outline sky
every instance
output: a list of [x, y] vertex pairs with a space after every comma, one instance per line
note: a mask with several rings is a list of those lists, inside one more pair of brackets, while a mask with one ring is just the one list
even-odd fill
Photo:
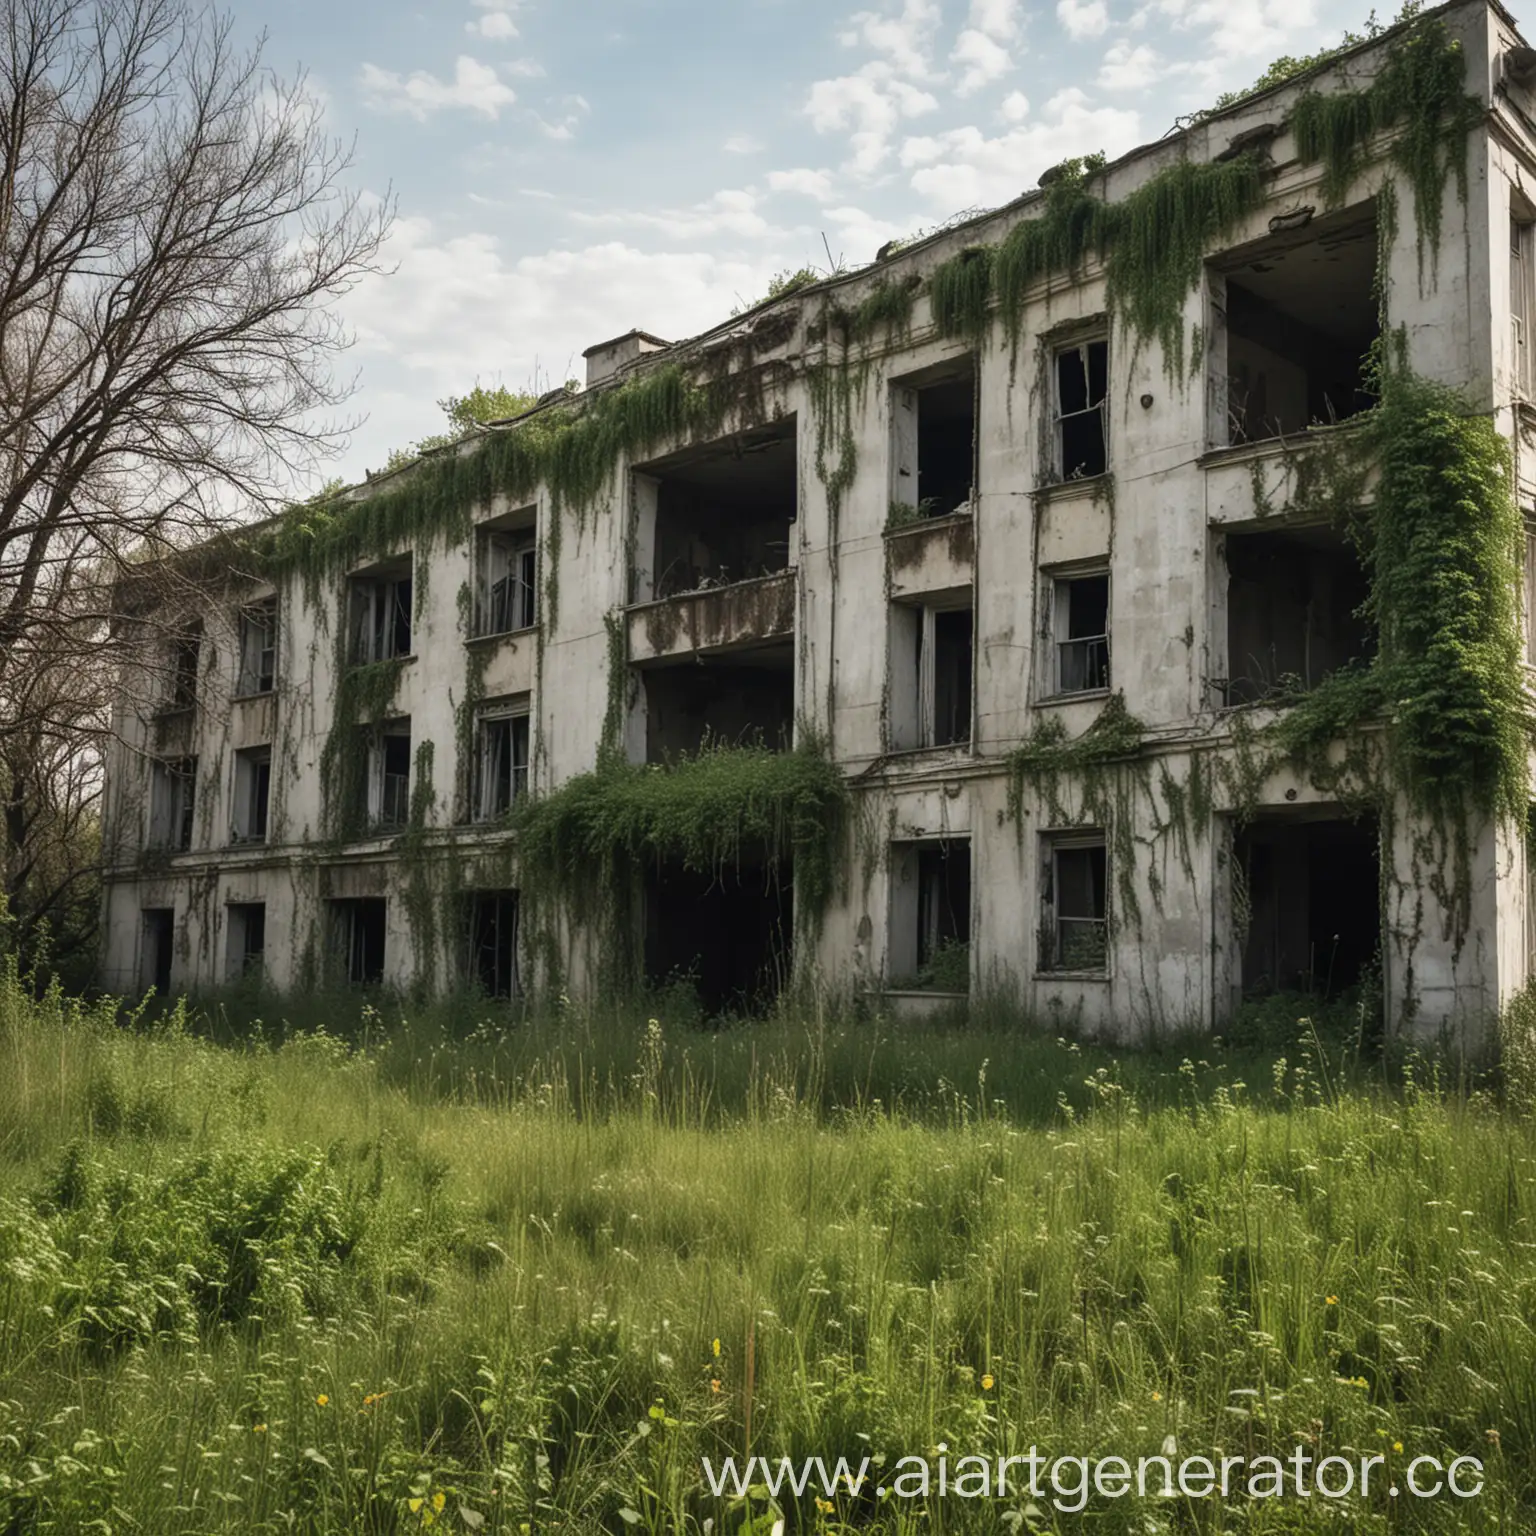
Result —
[[480, 384], [539, 391], [584, 375], [583, 349], [637, 327], [674, 341], [701, 332], [764, 295], [775, 272], [868, 263], [882, 243], [1015, 198], [1062, 158], [1102, 150], [1112, 157], [1170, 131], [1177, 118], [1253, 81], [1277, 56], [1315, 51], [1365, 23], [1366, 0], [748, 0], [238, 0], [237, 24], [253, 39], [265, 32], [264, 61], [285, 79], [304, 72], [334, 134], [356, 145], [350, 185], [369, 198], [394, 196], [398, 212], [381, 275], [364, 280], [338, 307], [355, 339], [341, 366], [356, 387], [346, 410], [358, 423], [332, 472], [356, 482], [398, 448], [442, 427], [438, 400]]

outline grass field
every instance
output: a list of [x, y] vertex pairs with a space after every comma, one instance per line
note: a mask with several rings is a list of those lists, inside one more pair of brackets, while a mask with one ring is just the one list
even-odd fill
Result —
[[[1475, 1082], [1438, 1082], [1428, 1062], [1368, 1067], [1303, 1028], [1283, 1052], [1172, 1045], [1123, 1059], [993, 1020], [964, 1029], [808, 1018], [716, 1032], [579, 1013], [514, 1028], [435, 1016], [338, 1015], [334, 1033], [120, 1022], [112, 1009], [32, 997], [0, 975], [0, 1532], [620, 1532], [859, 1531], [1536, 1531], [1536, 1127]], [[1480, 1498], [1312, 1500], [1098, 1497], [1074, 1515], [1045, 1499], [877, 1498], [874, 1488], [715, 1500], [702, 1485], [701, 1455], [875, 1456], [886, 1478], [903, 1455], [1157, 1455], [1171, 1439], [1179, 1454], [1381, 1455], [1391, 1473], [1419, 1454], [1482, 1459], [1488, 1484]]]

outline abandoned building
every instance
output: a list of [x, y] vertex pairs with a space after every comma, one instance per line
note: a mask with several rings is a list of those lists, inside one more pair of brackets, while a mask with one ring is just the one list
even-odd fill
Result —
[[[1470, 432], [1492, 426], [1513, 470], [1484, 476], [1505, 553], [1535, 513], [1536, 56], [1493, 0], [1469, 0], [1392, 29], [1116, 160], [1068, 161], [1008, 206], [882, 252], [873, 265], [799, 285], [683, 344], [636, 331], [588, 349], [585, 389], [555, 391], [525, 415], [248, 534], [206, 604], [145, 624], [150, 697], [125, 696], [108, 796], [105, 984], [125, 991], [215, 988], [258, 968], [280, 990], [335, 980], [434, 989], [469, 983], [498, 998], [603, 987], [628, 955], [633, 979], [691, 984], [709, 1009], [749, 1013], [799, 976], [911, 1010], [984, 989], [1006, 992], [1024, 1011], [1120, 1038], [1182, 1026], [1219, 1030], [1245, 997], [1379, 988], [1388, 1029], [1482, 1031], [1536, 967], [1519, 760], [1479, 799], [1479, 770], [1418, 772], [1405, 705], [1341, 715], [1309, 756], [1285, 723], [1424, 656], [1418, 633], [1437, 611], [1389, 582], [1387, 521], [1404, 518], [1403, 411], [1383, 408], [1390, 376], [1453, 389]], [[1515, 560], [1457, 571], [1487, 604], [1516, 701], [1532, 660]]]

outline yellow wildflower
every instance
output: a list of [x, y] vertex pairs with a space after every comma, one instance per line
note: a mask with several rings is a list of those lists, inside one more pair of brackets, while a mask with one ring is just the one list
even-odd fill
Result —
[[982, 1374], [981, 1381], [981, 1386], [984, 1391], [991, 1391], [994, 1385], [994, 1378], [990, 1373]]
[[268, 1428], [267, 1424], [263, 1422], [253, 1426], [253, 1433], [260, 1434], [266, 1433]]
[[717, 1360], [721, 1354], [721, 1340], [717, 1337], [712, 1340], [712, 1353]]
[[1404, 1448], [1403, 1443], [1399, 1440], [1395, 1440], [1393, 1443], [1393, 1450], [1397, 1453], [1402, 1453]]
[[432, 1504], [434, 1511], [441, 1513], [445, 1505], [446, 1501], [445, 1495], [442, 1491], [438, 1491], [433, 1495]]
[[817, 1510], [825, 1514], [831, 1514], [835, 1507], [831, 1501], [818, 1497], [815, 1498], [815, 1503]]
[[318, 1406], [323, 1407], [328, 1406], [329, 1400], [328, 1394], [324, 1393], [319, 1393], [315, 1399]]
[[1338, 1299], [1337, 1295], [1328, 1295], [1325, 1299], [1325, 1305], [1332, 1307], [1338, 1305]]
[[1163, 1396], [1160, 1391], [1155, 1390], [1151, 1393], [1151, 1397], [1154, 1402], [1160, 1402], [1163, 1400]]

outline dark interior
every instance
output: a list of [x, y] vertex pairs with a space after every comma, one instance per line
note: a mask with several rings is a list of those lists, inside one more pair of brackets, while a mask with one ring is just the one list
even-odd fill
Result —
[[143, 910], [144, 968], [144, 981], [162, 998], [169, 995], [174, 945], [174, 908], [149, 908]]
[[928, 965], [936, 951], [947, 944], [968, 944], [971, 936], [971, 851], [969, 841], [958, 839], [919, 851], [919, 898], [917, 959], [919, 967]]
[[1234, 852], [1240, 878], [1246, 888], [1249, 918], [1242, 963], [1242, 983], [1245, 997], [1290, 990], [1329, 999], [1356, 983], [1377, 952], [1380, 936], [1380, 884], [1378, 830], [1373, 818], [1354, 821], [1276, 815], [1257, 818], [1235, 840]]
[[647, 762], [662, 763], [695, 753], [706, 743], [759, 744], [785, 751], [792, 745], [794, 714], [794, 658], [792, 645], [782, 644], [732, 652], [728, 657], [701, 657], [681, 663], [646, 667], [641, 671], [647, 704]]
[[796, 422], [789, 417], [702, 447], [688, 449], [639, 468], [659, 481], [653, 566], [655, 599], [783, 571], [789, 564], [791, 531], [797, 512]]
[[1329, 527], [1226, 535], [1226, 559], [1229, 575], [1227, 704], [1258, 702], [1279, 693], [1314, 687], [1333, 671], [1370, 653], [1370, 631], [1359, 612], [1368, 597], [1368, 583], [1353, 548]]
[[373, 985], [382, 981], [384, 973], [386, 925], [386, 899], [381, 897], [337, 899], [332, 904], [336, 952], [347, 981], [357, 985]]
[[1303, 231], [1275, 236], [1252, 247], [1225, 273], [1230, 442], [1243, 443], [1302, 431], [1312, 424], [1343, 421], [1374, 403], [1363, 387], [1363, 360], [1379, 333], [1378, 306], [1373, 292], [1377, 250], [1375, 219], [1349, 215], [1308, 223]]
[[973, 652], [973, 609], [940, 610], [934, 616], [934, 745], [964, 745], [971, 739]]
[[517, 943], [519, 895], [514, 889], [475, 892], [470, 899], [469, 919], [472, 974], [483, 992], [490, 998], [509, 999], [518, 993]]
[[974, 362], [970, 360], [966, 375], [918, 389], [918, 510], [925, 516], [944, 516], [971, 499], [974, 481], [976, 424]]
[[706, 874], [684, 869], [679, 862], [671, 861], [648, 872], [645, 893], [645, 972], [652, 986], [690, 980], [702, 1007], [708, 1015], [761, 1013], [770, 1005], [789, 975], [792, 931], [792, 877], [787, 867], [776, 871], [746, 862]]

